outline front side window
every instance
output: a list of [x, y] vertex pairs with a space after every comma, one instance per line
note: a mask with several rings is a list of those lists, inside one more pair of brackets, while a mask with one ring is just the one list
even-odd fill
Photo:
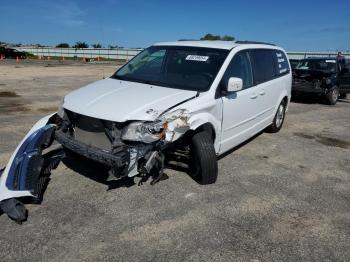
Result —
[[202, 92], [209, 90], [210, 87], [222, 65], [230, 50], [208, 48], [176, 46], [152, 46], [139, 54], [127, 64], [117, 71], [112, 77], [118, 79], [168, 87]]
[[270, 80], [276, 77], [277, 75], [275, 69], [275, 63], [272, 52], [274, 50], [266, 49], [257, 49], [251, 51], [251, 58], [253, 66], [255, 84], [259, 84]]
[[248, 51], [243, 51], [238, 53], [233, 57], [233, 58], [226, 71], [223, 77], [222, 82], [223, 85], [227, 86], [230, 77], [234, 77], [241, 78], [243, 81], [243, 89], [250, 88], [253, 84], [253, 78], [252, 69], [251, 65]]

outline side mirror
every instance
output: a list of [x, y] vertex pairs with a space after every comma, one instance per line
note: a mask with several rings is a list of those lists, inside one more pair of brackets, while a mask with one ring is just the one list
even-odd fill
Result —
[[243, 86], [243, 80], [241, 78], [231, 77], [230, 77], [228, 81], [227, 90], [227, 92], [234, 92], [242, 90]]

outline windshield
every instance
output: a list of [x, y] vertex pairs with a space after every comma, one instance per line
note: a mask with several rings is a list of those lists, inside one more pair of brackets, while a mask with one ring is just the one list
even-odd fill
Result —
[[297, 64], [296, 69], [304, 70], [323, 71], [332, 72], [336, 72], [336, 60], [332, 59], [327, 60], [327, 59], [312, 59], [307, 60], [304, 60], [300, 61], [298, 65]]
[[116, 72], [112, 77], [118, 79], [168, 87], [197, 91], [202, 92], [209, 89], [230, 50], [194, 47], [172, 46], [153, 46], [146, 49]]

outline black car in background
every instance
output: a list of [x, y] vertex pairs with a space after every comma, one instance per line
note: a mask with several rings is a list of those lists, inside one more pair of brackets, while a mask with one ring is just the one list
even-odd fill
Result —
[[335, 58], [328, 58], [309, 58], [301, 60], [299, 62], [293, 70], [293, 74], [292, 95], [295, 96], [303, 94], [312, 94], [325, 97], [327, 102], [332, 105], [336, 104], [338, 98], [345, 98], [347, 93], [350, 93], [350, 67], [349, 60], [338, 60]]
[[20, 59], [26, 59], [27, 57], [27, 53], [16, 50], [16, 49], [0, 46], [0, 57], [1, 55], [6, 58], [11, 58], [16, 59], [18, 57]]
[[289, 59], [289, 60], [292, 70], [295, 69], [295, 68], [298, 64], [300, 61], [299, 59]]

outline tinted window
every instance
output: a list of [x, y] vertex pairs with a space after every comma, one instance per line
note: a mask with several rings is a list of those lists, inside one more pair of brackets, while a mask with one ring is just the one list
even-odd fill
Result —
[[275, 69], [275, 62], [272, 54], [272, 50], [264, 49], [259, 49], [257, 50], [252, 50], [251, 53], [251, 58], [253, 66], [254, 75], [255, 83], [257, 84], [268, 81], [274, 78], [275, 78], [276, 74]]
[[225, 86], [227, 86], [229, 78], [231, 77], [235, 77], [240, 78], [243, 80], [243, 89], [250, 87], [253, 85], [253, 77], [249, 54], [247, 51], [243, 51], [238, 53], [234, 56], [225, 73], [222, 81]]
[[273, 53], [275, 54], [275, 58], [277, 69], [276, 71], [279, 76], [286, 74], [290, 72], [290, 68], [288, 62], [288, 60], [284, 52], [278, 50], [274, 50]]

